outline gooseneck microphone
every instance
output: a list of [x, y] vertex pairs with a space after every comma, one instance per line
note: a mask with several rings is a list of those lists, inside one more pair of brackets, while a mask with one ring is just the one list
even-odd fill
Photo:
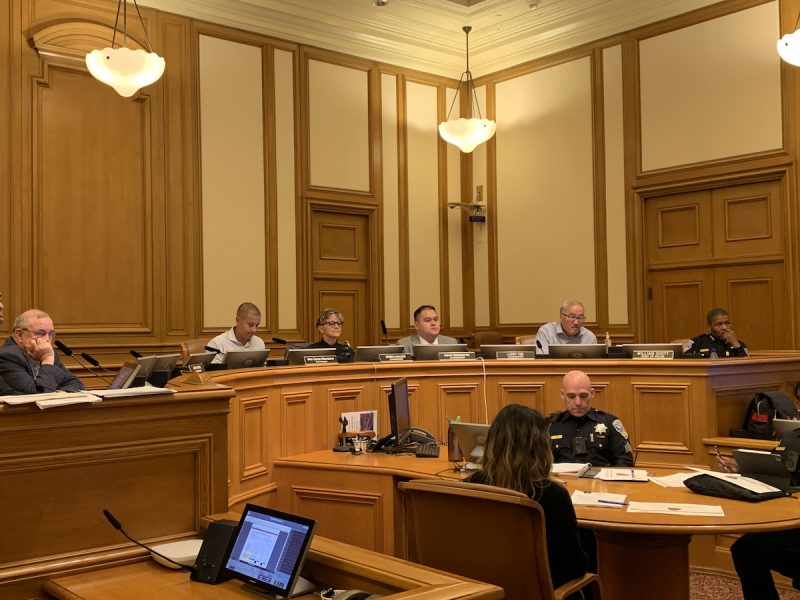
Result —
[[58, 339], [53, 343], [64, 355], [70, 357], [77, 362], [80, 366], [88, 371], [93, 375], [110, 385], [112, 382], [102, 375], [95, 371], [85, 363], [77, 357], [71, 349]]
[[388, 331], [384, 320], [380, 320], [380, 324], [385, 344], [388, 345]]
[[148, 546], [134, 539], [125, 532], [120, 523], [108, 509], [103, 509], [103, 514], [112, 526], [123, 534], [128, 540], [171, 563], [179, 567], [181, 571], [187, 571], [193, 574], [195, 570], [193, 566], [184, 565], [167, 557]]
[[276, 343], [279, 344], [283, 345], [287, 345], [289, 343], [284, 339], [276, 337], [272, 337], [271, 340]]
[[105, 372], [113, 375], [113, 373], [104, 367], [91, 355], [82, 351], [81, 357], [88, 362], [93, 366], [101, 369]]
[[130, 350], [129, 352], [134, 358], [138, 359], [143, 357], [143, 355], [135, 350]]
[[217, 354], [221, 352], [222, 351], [218, 349], [210, 346], [204, 346], [204, 350], [208, 351], [206, 352], [211, 352]]
[[539, 350], [541, 354], [544, 354], [543, 348], [540, 340], [537, 339], [536, 341], [536, 345]]

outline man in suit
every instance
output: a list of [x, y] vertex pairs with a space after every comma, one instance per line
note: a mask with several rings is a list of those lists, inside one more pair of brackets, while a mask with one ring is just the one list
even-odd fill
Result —
[[413, 353], [413, 345], [419, 345], [450, 344], [458, 344], [457, 340], [447, 336], [440, 335], [440, 320], [435, 307], [428, 305], [423, 305], [414, 310], [414, 326], [417, 333], [398, 340], [397, 344], [403, 346], [406, 353]]
[[85, 388], [83, 383], [67, 369], [63, 365], [52, 347], [55, 332], [52, 320], [48, 314], [38, 309], [30, 309], [17, 317], [14, 322], [12, 334], [0, 350], [0, 378], [17, 393], [26, 394], [59, 391], [79, 391]]
[[[4, 380], [0, 377], [0, 395], [9, 395], [16, 394], [16, 391], [11, 388], [6, 384]], [[2, 292], [0, 292], [0, 325], [2, 325], [4, 321], [4, 305], [2, 301]]]

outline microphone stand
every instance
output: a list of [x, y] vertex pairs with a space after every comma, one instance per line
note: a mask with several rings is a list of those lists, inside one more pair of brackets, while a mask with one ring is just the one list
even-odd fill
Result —
[[340, 436], [341, 436], [341, 443], [332, 449], [335, 452], [349, 452], [353, 449], [346, 443], [346, 428], [348, 424], [348, 420], [344, 417], [340, 415], [339, 421], [342, 425]]

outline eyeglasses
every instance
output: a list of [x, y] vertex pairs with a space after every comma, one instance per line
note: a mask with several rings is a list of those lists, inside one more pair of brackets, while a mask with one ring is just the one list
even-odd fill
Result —
[[333, 327], [340, 327], [344, 325], [343, 321], [328, 321], [323, 323], [323, 325], [325, 325]]
[[562, 316], [567, 318], [573, 321], [580, 322], [584, 322], [587, 318], [583, 315], [566, 314], [562, 313]]
[[27, 331], [33, 334], [36, 338], [40, 338], [47, 337], [51, 339], [55, 337], [57, 331], [53, 330], [48, 331], [41, 329], [37, 330], [33, 330], [24, 328], [21, 328], [22, 330]]

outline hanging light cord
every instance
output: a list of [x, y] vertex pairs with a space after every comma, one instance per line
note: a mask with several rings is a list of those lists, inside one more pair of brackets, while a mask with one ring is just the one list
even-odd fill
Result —
[[474, 103], [477, 109], [478, 117], [482, 118], [480, 107], [475, 90], [474, 82], [469, 67], [469, 34], [472, 28], [467, 25], [462, 28], [466, 35], [466, 70], [462, 74], [455, 94], [446, 118], [446, 120], [450, 120], [450, 116], [461, 88], [462, 82], [466, 81], [466, 87], [468, 99], [471, 95], [468, 116], [472, 117], [472, 101], [474, 98]]
[[[114, 48], [114, 45], [118, 27], [120, 9], [124, 4], [123, 13], [123, 45], [127, 47], [127, 0], [118, 0], [118, 4], [117, 9], [114, 26], [114, 34], [113, 32], [111, 47]], [[133, 0], [139, 18], [143, 28], [146, 44], [147, 42], [148, 52], [153, 52], [147, 29], [144, 25], [143, 19], [139, 8], [137, 0]]]

